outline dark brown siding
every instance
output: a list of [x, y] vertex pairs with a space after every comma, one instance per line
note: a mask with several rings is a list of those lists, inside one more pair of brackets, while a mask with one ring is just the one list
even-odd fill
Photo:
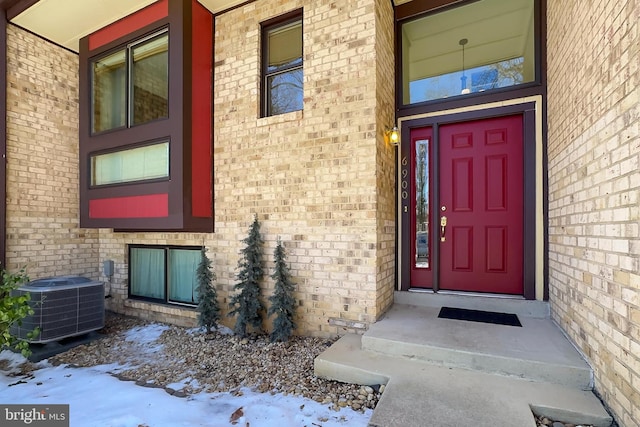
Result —
[[6, 32], [6, 27], [7, 23], [5, 10], [0, 8], [0, 58], [3, 58], [0, 62], [0, 113], [2, 116], [2, 126], [0, 126], [0, 178], [1, 182], [0, 189], [0, 268], [4, 268], [6, 261], [6, 141], [7, 137], [6, 126], [6, 64], [7, 47]]

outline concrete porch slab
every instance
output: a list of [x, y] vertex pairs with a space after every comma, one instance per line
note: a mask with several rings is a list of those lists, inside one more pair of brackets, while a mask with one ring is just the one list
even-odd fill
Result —
[[499, 425], [535, 427], [532, 408], [540, 415], [552, 416], [556, 419], [576, 423], [589, 424], [599, 427], [610, 427], [612, 420], [592, 392], [564, 386], [456, 368], [435, 365], [421, 361], [406, 359], [363, 350], [361, 344], [362, 337], [357, 335], [345, 335], [315, 360], [315, 374], [324, 378], [363, 384], [388, 384], [368, 424], [373, 427], [422, 427], [426, 425], [435, 425], [443, 427], [456, 426], [492, 427]]
[[569, 386], [585, 390], [592, 389], [591, 369], [578, 352], [553, 322], [548, 318], [535, 318], [519, 316], [522, 327], [518, 327], [438, 318], [440, 307], [395, 304], [385, 315], [383, 319], [372, 325], [362, 338], [362, 349], [400, 358], [416, 359], [444, 366], [464, 368]]
[[444, 291], [436, 293], [430, 291], [414, 290], [410, 291], [396, 291], [394, 294], [394, 302], [397, 304], [421, 306], [422, 307], [437, 307], [450, 306], [460, 308], [490, 311], [499, 311], [511, 313], [526, 317], [535, 318], [550, 318], [550, 310], [548, 302], [533, 300], [526, 300], [521, 297], [506, 296], [487, 294], [459, 293]]
[[[396, 304], [363, 335], [346, 335], [315, 359], [315, 374], [323, 378], [366, 385], [388, 384], [369, 422], [372, 427], [472, 426], [484, 427], [501, 425], [532, 427], [536, 425], [532, 412], [559, 421], [608, 427], [612, 424], [612, 419], [592, 390], [592, 371], [580, 354], [550, 318], [547, 303], [504, 298], [434, 294], [429, 295], [404, 292], [396, 294]], [[518, 314], [522, 327], [437, 318], [441, 306], [446, 306]], [[416, 304], [402, 304], [409, 301]]]

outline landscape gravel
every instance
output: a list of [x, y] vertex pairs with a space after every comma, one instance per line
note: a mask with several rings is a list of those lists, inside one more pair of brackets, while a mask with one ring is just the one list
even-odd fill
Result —
[[546, 417], [542, 416], [536, 416], [537, 427], [592, 427], [594, 426], [581, 424], [566, 423], [552, 420]]
[[[198, 329], [153, 323], [108, 312], [101, 338], [49, 358], [51, 364], [66, 364], [83, 367], [114, 363], [122, 366], [113, 375], [124, 381], [134, 381], [141, 386], [164, 388], [170, 394], [181, 397], [203, 391], [241, 393], [241, 387], [248, 387], [260, 392], [281, 393], [309, 398], [338, 410], [348, 407], [358, 411], [375, 407], [384, 389], [384, 385], [364, 386], [320, 379], [314, 375], [313, 366], [315, 357], [332, 344], [335, 340], [319, 338], [294, 336], [287, 342], [271, 343], [267, 335], [258, 335], [247, 338], [240, 338], [233, 335], [225, 328], [210, 334]], [[158, 327], [159, 337], [154, 341], [134, 339], [136, 328]]]

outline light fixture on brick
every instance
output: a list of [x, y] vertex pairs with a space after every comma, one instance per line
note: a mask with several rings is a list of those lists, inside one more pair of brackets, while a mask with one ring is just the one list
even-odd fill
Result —
[[393, 126], [392, 128], [387, 128], [385, 134], [389, 143], [397, 146], [399, 143], [400, 134], [399, 136], [399, 130], [397, 126]]

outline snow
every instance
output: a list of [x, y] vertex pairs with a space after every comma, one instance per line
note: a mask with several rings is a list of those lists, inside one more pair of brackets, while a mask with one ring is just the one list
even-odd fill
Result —
[[157, 324], [152, 324], [141, 327], [135, 327], [129, 330], [125, 334], [125, 341], [134, 341], [143, 344], [150, 344], [155, 342], [161, 336], [162, 332], [169, 329], [169, 326], [165, 325]]
[[[251, 427], [350, 427], [367, 426], [373, 410], [362, 413], [345, 408], [338, 411], [309, 399], [282, 394], [258, 393], [246, 388], [234, 393], [215, 393], [203, 392], [183, 398], [171, 396], [162, 389], [138, 386], [131, 382], [121, 381], [110, 374], [124, 369], [118, 365], [101, 365], [88, 368], [72, 368], [66, 365], [53, 366], [45, 360], [36, 365], [37, 369], [28, 377], [8, 375], [18, 372], [19, 366], [26, 360], [20, 355], [4, 349], [0, 354], [0, 360], [7, 370], [0, 372], [0, 403], [5, 404], [70, 404], [70, 426], [129, 427], [158, 427], [197, 426], [224, 427], [228, 426]], [[166, 327], [157, 324], [129, 330], [126, 339], [145, 343], [151, 350], [159, 349], [154, 343]], [[186, 383], [197, 380], [186, 378], [173, 384], [177, 390]]]
[[141, 327], [135, 327], [127, 331], [125, 335], [125, 340], [137, 343], [145, 354], [151, 354], [160, 352], [162, 349], [162, 345], [155, 343], [162, 333], [164, 331], [169, 329], [168, 325], [152, 324]]

